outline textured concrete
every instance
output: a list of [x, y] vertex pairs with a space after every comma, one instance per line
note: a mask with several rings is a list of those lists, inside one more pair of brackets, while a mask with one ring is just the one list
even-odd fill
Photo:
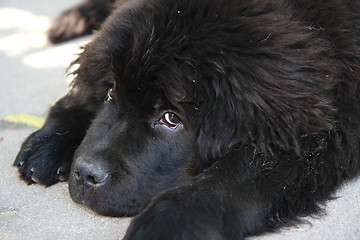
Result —
[[[99, 216], [81, 206], [77, 205], [70, 199], [66, 183], [60, 183], [48, 188], [36, 185], [29, 186], [20, 181], [16, 169], [11, 165], [24, 138], [38, 128], [19, 123], [15, 123], [13, 119], [35, 126], [46, 116], [48, 109], [52, 103], [66, 92], [68, 84], [65, 78], [65, 68], [74, 57], [80, 45], [86, 43], [91, 37], [84, 38], [64, 44], [53, 46], [47, 44], [44, 32], [48, 26], [50, 19], [55, 16], [62, 10], [80, 1], [60, 0], [0, 0], [0, 120], [0, 166], [0, 240], [39, 239], [121, 239], [131, 219], [112, 218]], [[340, 239], [353, 240], [360, 239], [360, 179], [348, 184], [336, 194], [339, 198], [328, 203], [326, 209], [328, 214], [320, 218], [306, 218], [311, 223], [281, 230], [275, 234], [268, 234], [254, 238], [259, 240], [282, 239], [319, 239], [336, 240]], [[3, 120], [9, 118], [12, 122]]]

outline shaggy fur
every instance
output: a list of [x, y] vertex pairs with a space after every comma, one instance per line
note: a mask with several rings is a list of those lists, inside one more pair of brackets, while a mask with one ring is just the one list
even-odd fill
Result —
[[68, 21], [79, 8], [72, 9], [58, 19], [50, 32], [50, 39], [61, 41], [89, 32], [93, 26], [99, 24], [107, 13], [116, 8], [97, 33], [95, 39], [86, 46], [76, 63], [80, 65], [70, 91], [51, 110], [44, 127], [28, 137], [14, 162], [25, 181], [50, 185], [69, 177], [70, 194], [74, 200], [101, 214], [115, 216], [130, 216], [140, 213], [132, 222], [125, 239], [240, 239], [291, 223], [301, 216], [318, 212], [320, 207], [343, 182], [358, 175], [360, 167], [359, 153], [360, 135], [360, 0], [322, 0], [318, 1], [298, 0], [138, 0], [120, 6], [122, 2], [88, 0], [81, 7], [80, 19], [88, 19], [86, 14], [100, 4], [105, 9], [85, 31], [74, 33], [72, 29], [55, 27], [60, 23]]

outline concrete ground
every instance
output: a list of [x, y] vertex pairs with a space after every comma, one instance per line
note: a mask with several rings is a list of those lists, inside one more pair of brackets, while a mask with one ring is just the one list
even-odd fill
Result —
[[[51, 19], [64, 9], [75, 4], [81, 0], [0, 0], [0, 240], [51, 239], [121, 239], [125, 232], [130, 220], [129, 218], [112, 218], [100, 216], [76, 204], [70, 199], [66, 183], [60, 183], [48, 188], [36, 185], [28, 186], [18, 179], [18, 174], [12, 163], [25, 137], [39, 127], [46, 115], [51, 103], [55, 101], [67, 91], [68, 83], [65, 78], [65, 68], [75, 56], [74, 53], [79, 52], [79, 46], [89, 41], [92, 37], [87, 37], [67, 43], [53, 46], [46, 43], [45, 32]], [[295, 227], [282, 229], [277, 233], [251, 238], [255, 240], [289, 239], [296, 240], [304, 239], [351, 240], [360, 240], [360, 179], [347, 184], [336, 194], [339, 198], [328, 203], [326, 209], [327, 215], [320, 218], [306, 218], [312, 224], [306, 224]]]

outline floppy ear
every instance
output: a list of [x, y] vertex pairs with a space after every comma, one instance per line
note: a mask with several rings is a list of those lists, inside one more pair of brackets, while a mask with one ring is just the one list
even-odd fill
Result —
[[258, 49], [251, 54], [242, 54], [237, 58], [227, 55], [207, 63], [208, 70], [207, 83], [202, 86], [209, 95], [202, 108], [201, 124], [197, 141], [201, 155], [206, 159], [217, 159], [232, 150], [236, 145], [243, 144], [252, 145], [258, 150], [266, 154], [272, 154], [275, 150], [292, 151], [300, 155], [301, 149], [299, 141], [301, 135], [327, 131], [332, 128], [332, 121], [331, 117], [335, 111], [329, 98], [331, 90], [336, 82], [332, 76], [335, 75], [320, 65], [329, 60], [320, 55], [319, 51], [311, 47], [292, 49], [283, 47], [281, 54], [271, 46]]

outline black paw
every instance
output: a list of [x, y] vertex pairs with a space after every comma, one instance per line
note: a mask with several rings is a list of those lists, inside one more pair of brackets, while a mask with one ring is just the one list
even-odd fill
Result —
[[81, 36], [92, 33], [92, 27], [89, 23], [85, 15], [78, 9], [72, 9], [65, 12], [54, 20], [48, 31], [48, 36], [49, 40], [53, 43], [57, 43], [69, 40]]
[[176, 196], [172, 194], [163, 194], [166, 198], [160, 198], [156, 200], [142, 213], [133, 219], [127, 232], [123, 240], [141, 240], [145, 239], [150, 240], [177, 240], [224, 239], [220, 232], [218, 223], [219, 217], [213, 218], [213, 212], [205, 205], [203, 207], [201, 202], [194, 202], [189, 193], [189, 195]]
[[29, 136], [23, 144], [15, 160], [14, 164], [18, 169], [20, 173], [20, 177], [29, 184], [34, 183], [40, 183], [48, 186], [62, 180], [66, 180], [69, 175], [73, 154], [76, 149], [69, 148], [69, 138], [68, 136], [69, 132], [58, 132], [44, 129], [40, 129]]

